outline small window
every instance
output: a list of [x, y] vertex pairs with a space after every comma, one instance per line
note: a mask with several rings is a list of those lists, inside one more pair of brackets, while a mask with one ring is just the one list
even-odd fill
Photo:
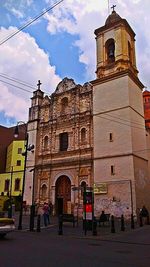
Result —
[[18, 148], [18, 154], [22, 154], [22, 148]]
[[111, 165], [111, 175], [114, 175], [115, 174], [115, 170], [114, 165]]
[[82, 143], [85, 142], [86, 138], [86, 130], [87, 129], [83, 128], [81, 130], [81, 141]]
[[10, 180], [6, 179], [8, 180], [5, 180], [4, 191], [7, 192], [9, 191], [9, 188]]
[[67, 151], [68, 147], [68, 133], [62, 133], [59, 135], [60, 143], [60, 151]]
[[131, 46], [129, 41], [128, 44], [128, 53], [130, 62], [132, 63], [132, 51]]
[[48, 149], [48, 136], [45, 136], [44, 141], [44, 149]]
[[19, 166], [21, 166], [21, 160], [17, 160], [17, 161], [16, 165]]
[[42, 198], [45, 198], [47, 194], [47, 187], [44, 183], [44, 186], [43, 184], [41, 190], [42, 196]]
[[61, 100], [61, 110], [63, 113], [67, 111], [66, 110], [68, 106], [68, 99], [69, 98], [65, 97]]
[[18, 178], [16, 179], [15, 180], [15, 191], [19, 191], [20, 189], [20, 179]]
[[109, 133], [109, 141], [112, 142], [113, 140], [113, 134], [111, 133]]
[[82, 181], [81, 184], [81, 194], [83, 197], [83, 193], [86, 189], [86, 185], [87, 186], [85, 181]]

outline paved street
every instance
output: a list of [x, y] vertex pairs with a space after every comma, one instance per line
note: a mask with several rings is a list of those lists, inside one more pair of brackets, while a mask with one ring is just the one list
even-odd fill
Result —
[[70, 223], [66, 223], [63, 228], [63, 235], [58, 235], [58, 225], [53, 222], [48, 228], [42, 228], [40, 233], [36, 232], [30, 232], [25, 229], [21, 231], [16, 230], [14, 233], [10, 233], [4, 240], [0, 240], [0, 267], [48, 267], [63, 266], [80, 267], [84, 266], [93, 267], [146, 267], [150, 266], [150, 226], [139, 227], [133, 230], [129, 230], [124, 232], [119, 231], [114, 234], [110, 233], [109, 227], [102, 228], [98, 228], [98, 236], [92, 236], [92, 234], [89, 230], [86, 236], [85, 236], [81, 226], [73, 228]]

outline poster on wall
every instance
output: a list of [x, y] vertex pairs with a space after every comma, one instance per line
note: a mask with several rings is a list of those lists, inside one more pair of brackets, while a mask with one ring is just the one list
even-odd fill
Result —
[[94, 194], [107, 194], [108, 189], [107, 188], [107, 184], [105, 183], [95, 183], [94, 186]]

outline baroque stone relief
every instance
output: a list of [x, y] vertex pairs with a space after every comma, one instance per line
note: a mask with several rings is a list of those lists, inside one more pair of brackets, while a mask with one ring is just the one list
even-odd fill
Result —
[[81, 93], [86, 92], [88, 92], [92, 90], [92, 84], [88, 82], [84, 83], [84, 84], [81, 89]]
[[46, 95], [43, 100], [41, 106], [49, 105], [50, 104], [50, 100], [48, 96]]
[[69, 90], [74, 88], [75, 86], [76, 88], [76, 85], [73, 79], [68, 79], [70, 78], [65, 77], [58, 85], [55, 92], [57, 94], [62, 93]]
[[41, 108], [40, 113], [40, 120], [41, 122], [45, 122], [49, 121], [50, 116], [49, 107], [47, 106], [44, 108], [45, 107]]

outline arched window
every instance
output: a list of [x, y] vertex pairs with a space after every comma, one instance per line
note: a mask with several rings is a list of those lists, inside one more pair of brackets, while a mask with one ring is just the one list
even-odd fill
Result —
[[67, 111], [66, 110], [68, 106], [68, 99], [69, 98], [66, 97], [62, 98], [61, 103], [61, 110], [63, 113]]
[[41, 189], [42, 197], [43, 198], [45, 198], [47, 194], [47, 186], [44, 184], [43, 184]]
[[87, 186], [85, 181], [82, 181], [81, 184], [81, 194], [83, 197], [83, 193], [86, 189], [86, 185]]
[[130, 62], [132, 63], [132, 51], [131, 46], [129, 41], [128, 44], [128, 54]]
[[66, 133], [62, 133], [59, 135], [60, 147], [60, 151], [67, 151], [68, 147], [68, 133], [64, 132]]
[[106, 55], [107, 63], [111, 63], [115, 62], [115, 44], [113, 39], [109, 39], [109, 41], [108, 39], [105, 45], [106, 53]]
[[48, 136], [45, 136], [44, 139], [44, 148], [45, 150], [48, 149]]
[[87, 129], [83, 128], [81, 130], [81, 141], [82, 143], [85, 142], [86, 138], [86, 130]]

